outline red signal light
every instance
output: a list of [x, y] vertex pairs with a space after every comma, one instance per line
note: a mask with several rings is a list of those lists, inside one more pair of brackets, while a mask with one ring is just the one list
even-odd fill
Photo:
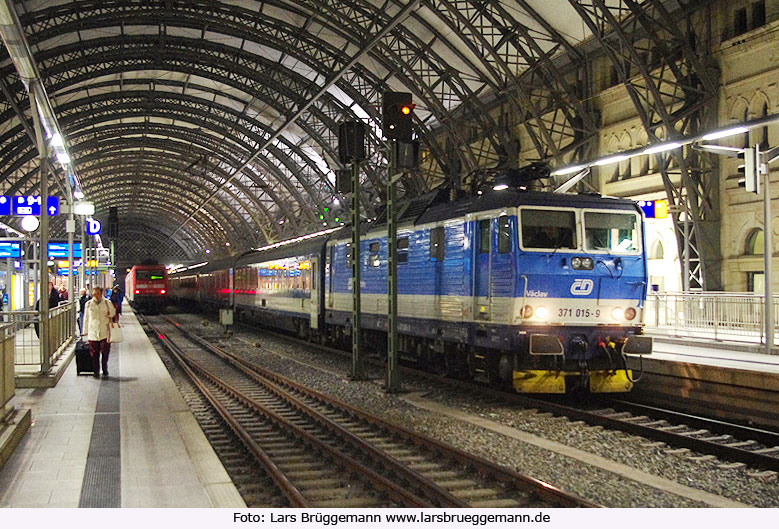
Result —
[[405, 115], [409, 115], [411, 113], [412, 109], [410, 106], [406, 105], [401, 107], [401, 113]]
[[165, 289], [161, 289], [160, 292], [161, 295], [163, 295], [167, 292], [166, 291]]

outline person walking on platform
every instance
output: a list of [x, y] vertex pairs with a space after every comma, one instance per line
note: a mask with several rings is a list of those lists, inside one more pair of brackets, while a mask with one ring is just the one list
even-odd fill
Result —
[[108, 376], [108, 359], [111, 345], [108, 341], [110, 325], [116, 313], [113, 305], [110, 301], [103, 298], [103, 288], [95, 287], [92, 291], [92, 298], [86, 302], [84, 311], [85, 315], [83, 326], [87, 336], [94, 367], [94, 377], [99, 377], [102, 356], [102, 370], [104, 378]]
[[84, 311], [85, 305], [88, 300], [87, 291], [85, 288], [80, 289], [79, 305], [78, 318], [79, 332], [82, 333], [83, 331], [83, 327]]
[[119, 286], [120, 285], [115, 285], [111, 292], [110, 299], [115, 308], [117, 315], [115, 321], [118, 321], [118, 316], [122, 314], [122, 304], [124, 295]]

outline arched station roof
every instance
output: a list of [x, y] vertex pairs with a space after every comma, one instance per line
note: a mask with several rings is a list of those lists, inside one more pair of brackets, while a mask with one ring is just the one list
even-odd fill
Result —
[[[367, 51], [366, 44], [408, 4], [408, 0], [16, 0], [14, 4], [88, 198], [96, 204], [98, 218], [107, 216], [108, 207], [118, 207], [126, 247], [141, 253], [144, 240], [160, 259], [197, 259], [205, 247], [225, 254], [334, 225], [336, 216], [346, 216], [333, 205], [348, 203], [335, 189], [338, 123], [344, 120], [368, 121], [368, 160], [363, 169], [363, 209], [371, 216], [383, 202], [384, 161], [380, 113], [381, 94], [388, 90], [411, 91], [416, 104], [415, 129], [422, 144], [423, 167], [402, 183], [406, 193], [417, 194], [443, 184], [456, 187], [477, 171], [539, 160], [559, 165], [592, 152], [600, 121], [590, 102], [593, 53], [611, 63], [639, 112], [650, 141], [689, 126], [690, 116], [710, 99], [716, 88], [680, 21], [702, 2], [610, 0], [420, 0], [407, 18]], [[0, 179], [4, 194], [36, 194], [38, 154], [30, 137], [30, 103], [5, 49], [0, 57]], [[336, 73], [363, 50], [364, 56], [264, 150], [259, 148]], [[503, 107], [511, 108], [511, 126], [501, 120]]]

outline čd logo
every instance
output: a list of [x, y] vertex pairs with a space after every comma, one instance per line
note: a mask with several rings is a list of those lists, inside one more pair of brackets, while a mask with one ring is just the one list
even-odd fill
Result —
[[593, 291], [594, 282], [590, 279], [576, 279], [573, 283], [571, 287], [570, 291], [572, 295], [580, 296], [584, 296], [589, 294]]

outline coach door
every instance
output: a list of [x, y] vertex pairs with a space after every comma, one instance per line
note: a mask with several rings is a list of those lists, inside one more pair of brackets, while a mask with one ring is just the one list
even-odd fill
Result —
[[319, 292], [320, 284], [319, 286], [320, 279], [318, 269], [318, 258], [312, 258], [310, 261], [310, 279], [311, 283], [309, 308], [310, 312], [310, 328], [314, 329], [318, 329], [319, 311]]
[[475, 321], [487, 321], [491, 319], [491, 290], [490, 286], [491, 272], [492, 225], [493, 221], [492, 217], [476, 218], [474, 226], [474, 271], [473, 294], [474, 306], [473, 311]]

